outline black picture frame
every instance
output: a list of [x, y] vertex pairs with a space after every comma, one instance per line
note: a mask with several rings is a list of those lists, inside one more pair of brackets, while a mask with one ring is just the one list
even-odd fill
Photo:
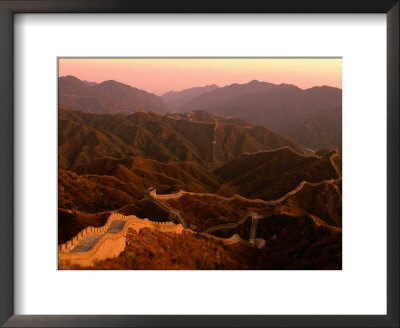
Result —
[[[0, 189], [0, 323], [6, 327], [171, 327], [339, 327], [399, 327], [399, 151], [399, 0], [273, 0], [269, 1], [255, 0], [203, 0], [199, 1], [177, 0], [91, 0], [44, 0], [38, 1], [0, 0]], [[15, 13], [385, 13], [387, 17], [387, 315], [295, 315], [291, 316], [275, 315], [237, 316], [209, 315], [159, 315], [104, 316], [96, 315], [14, 315], [14, 289], [13, 252], [14, 166], [13, 157], [14, 153], [13, 86], [13, 18]]]

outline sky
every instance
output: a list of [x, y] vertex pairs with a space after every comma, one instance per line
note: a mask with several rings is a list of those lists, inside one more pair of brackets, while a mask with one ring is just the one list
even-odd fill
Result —
[[72, 75], [80, 79], [98, 83], [108, 80], [115, 80], [155, 94], [160, 95], [168, 91], [178, 91], [193, 87], [215, 84], [221, 87], [235, 83], [243, 84], [252, 80], [256, 80], [278, 84], [282, 83], [293, 84], [303, 89], [324, 85], [342, 88], [342, 58], [59, 58], [59, 76]]

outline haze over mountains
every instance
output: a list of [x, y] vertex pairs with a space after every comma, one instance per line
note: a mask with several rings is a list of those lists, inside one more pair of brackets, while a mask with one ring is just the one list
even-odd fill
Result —
[[125, 112], [128, 114], [143, 109], [160, 113], [164, 113], [168, 111], [168, 107], [161, 98], [155, 95], [119, 82], [111, 80], [98, 83], [82, 81], [75, 77], [71, 76], [59, 77], [59, 104], [82, 111], [92, 113], [121, 113]]
[[187, 103], [193, 99], [207, 92], [210, 92], [214, 90], [219, 88], [217, 85], [213, 84], [202, 87], [196, 87], [190, 88], [180, 91], [171, 91], [164, 93], [161, 97], [169, 106], [177, 111], [181, 111], [182, 107]]
[[292, 85], [282, 84], [278, 85], [259, 81], [252, 81], [244, 85], [234, 84], [205, 93], [193, 99], [182, 107], [180, 111], [204, 110], [213, 114], [229, 116], [245, 119], [252, 123], [263, 125], [275, 131], [288, 135], [300, 143], [313, 149], [319, 149], [329, 147], [341, 148], [342, 94], [341, 89], [324, 86], [304, 90]]
[[115, 81], [107, 81], [99, 83], [83, 81], [71, 76], [59, 77], [59, 103], [65, 107], [92, 113], [116, 113], [129, 114], [141, 110], [152, 111], [158, 113], [188, 113], [200, 110], [219, 116], [232, 117], [243, 119], [253, 124], [263, 125], [269, 129], [288, 136], [308, 148], [315, 150], [331, 147], [341, 149], [342, 93], [341, 89], [326, 86], [316, 87], [304, 90], [293, 85], [283, 84], [279, 85], [255, 80], [245, 84], [234, 84], [223, 87], [212, 85], [191, 88], [180, 91], [170, 91], [159, 97], [155, 95]]

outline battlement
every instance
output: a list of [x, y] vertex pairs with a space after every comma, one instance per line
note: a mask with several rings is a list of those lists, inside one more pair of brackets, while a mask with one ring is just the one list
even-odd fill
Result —
[[[141, 219], [133, 215], [127, 216], [117, 213], [112, 213], [104, 226], [97, 228], [90, 227], [86, 228], [66, 243], [59, 246], [58, 259], [59, 267], [64, 268], [74, 265], [78, 265], [88, 267], [95, 265], [99, 261], [119, 256], [124, 250], [126, 246], [126, 238], [128, 229], [132, 229], [138, 232], [144, 228], [150, 228], [161, 232], [181, 234], [184, 230], [190, 233], [199, 234], [191, 229], [185, 229], [182, 224], [176, 224], [172, 222], [155, 222], [148, 219]], [[100, 237], [92, 248], [86, 251], [74, 252], [73, 249], [81, 241], [94, 235], [96, 235]], [[205, 236], [228, 244], [240, 242], [248, 244], [248, 242], [243, 240], [237, 235], [227, 238], [223, 238], [203, 233], [200, 233]], [[107, 231], [111, 224], [115, 220], [126, 222], [119, 232], [113, 233], [108, 233]]]
[[150, 187], [146, 189], [145, 188], [144, 195], [144, 199], [149, 199], [157, 197], [156, 189], [154, 187]]

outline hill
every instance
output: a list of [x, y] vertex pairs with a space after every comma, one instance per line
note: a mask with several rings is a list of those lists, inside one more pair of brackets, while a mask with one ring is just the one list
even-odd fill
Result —
[[247, 125], [231, 119], [225, 121], [207, 114], [211, 122], [203, 120], [192, 120], [183, 115], [163, 115], [147, 112], [139, 112], [128, 115], [108, 115], [92, 114], [75, 111], [69, 111], [60, 106], [59, 111], [59, 168], [68, 169], [72, 166], [85, 163], [98, 158], [109, 157], [120, 158], [135, 156], [153, 159], [164, 163], [180, 161], [197, 163], [205, 167], [216, 168], [235, 158], [245, 152], [254, 152], [262, 150], [275, 149], [284, 146], [288, 146], [301, 153], [307, 153], [305, 149], [288, 137], [275, 133], [261, 126]]
[[313, 149], [320, 149], [334, 147], [342, 149], [342, 106], [335, 106], [325, 111], [316, 113], [314, 115], [304, 119], [301, 123], [293, 126], [287, 131], [287, 135], [289, 135], [296, 141]]
[[260, 152], [252, 154], [245, 154], [230, 162], [214, 171], [215, 174], [220, 177], [223, 184], [218, 193], [228, 196], [233, 192], [249, 198], [257, 198], [265, 200], [277, 199], [295, 188], [303, 181], [314, 182], [339, 178], [330, 161], [330, 153], [322, 157], [314, 156], [305, 156], [296, 153], [291, 149], [286, 147], [273, 151]]
[[[341, 228], [342, 224], [341, 217], [341, 191], [338, 183], [328, 182], [317, 185], [306, 184], [295, 193], [277, 202], [273, 201], [258, 201], [248, 198], [235, 196], [228, 198], [214, 194], [184, 193], [181, 197], [177, 197], [168, 199], [160, 199], [164, 202], [171, 208], [178, 210], [193, 230], [214, 233], [215, 229], [211, 229], [213, 226], [233, 223], [241, 221], [249, 211], [257, 212], [263, 220], [270, 217], [285, 216], [295, 218], [311, 215], [318, 218], [320, 224], [334, 227]], [[224, 236], [235, 233], [240, 233], [240, 231], [234, 228], [228, 229], [218, 229], [226, 233]], [[250, 236], [241, 234], [242, 238], [246, 239]]]
[[105, 158], [97, 159], [88, 163], [74, 166], [71, 170], [59, 170], [59, 208], [74, 209], [87, 212], [97, 212], [117, 209], [142, 199], [144, 190], [152, 185], [162, 193], [169, 193], [179, 191], [180, 189], [197, 192], [214, 192], [219, 186], [219, 178], [195, 163], [179, 162], [166, 164], [149, 159], [134, 157], [129, 157], [123, 159]]
[[171, 91], [164, 93], [161, 97], [164, 101], [171, 108], [175, 111], [180, 111], [181, 107], [185, 104], [189, 102], [193, 99], [203, 94], [204, 93], [212, 91], [220, 87], [216, 86], [218, 85], [212, 84], [213, 85], [208, 85], [201, 87], [194, 87], [179, 91]]
[[[201, 235], [189, 233], [184, 231], [182, 234], [170, 233], [145, 228], [137, 232], [132, 229], [128, 230], [127, 237], [127, 245], [125, 251], [118, 257], [100, 262], [92, 269], [99, 270], [214, 270], [218, 269], [225, 270], [235, 270], [256, 269], [256, 255], [251, 247], [241, 244], [227, 245], [219, 241]], [[83, 267], [75, 267], [71, 269], [87, 269]]]
[[91, 113], [132, 113], [141, 110], [145, 110], [163, 113], [169, 111], [168, 107], [161, 98], [153, 94], [147, 92], [113, 80], [105, 81], [101, 83], [94, 83], [80, 80], [73, 76], [59, 77], [59, 105], [63, 105], [67, 108], [72, 108]]
[[341, 149], [342, 90], [337, 88], [322, 86], [303, 90], [293, 85], [283, 84], [278, 85], [270, 83], [256, 81], [252, 81], [246, 84], [232, 84], [201, 95], [182, 105], [181, 112], [188, 112], [198, 110], [204, 110], [215, 115], [232, 116], [246, 120], [254, 124], [263, 125], [273, 130], [287, 135], [308, 147], [315, 149], [330, 147]]

